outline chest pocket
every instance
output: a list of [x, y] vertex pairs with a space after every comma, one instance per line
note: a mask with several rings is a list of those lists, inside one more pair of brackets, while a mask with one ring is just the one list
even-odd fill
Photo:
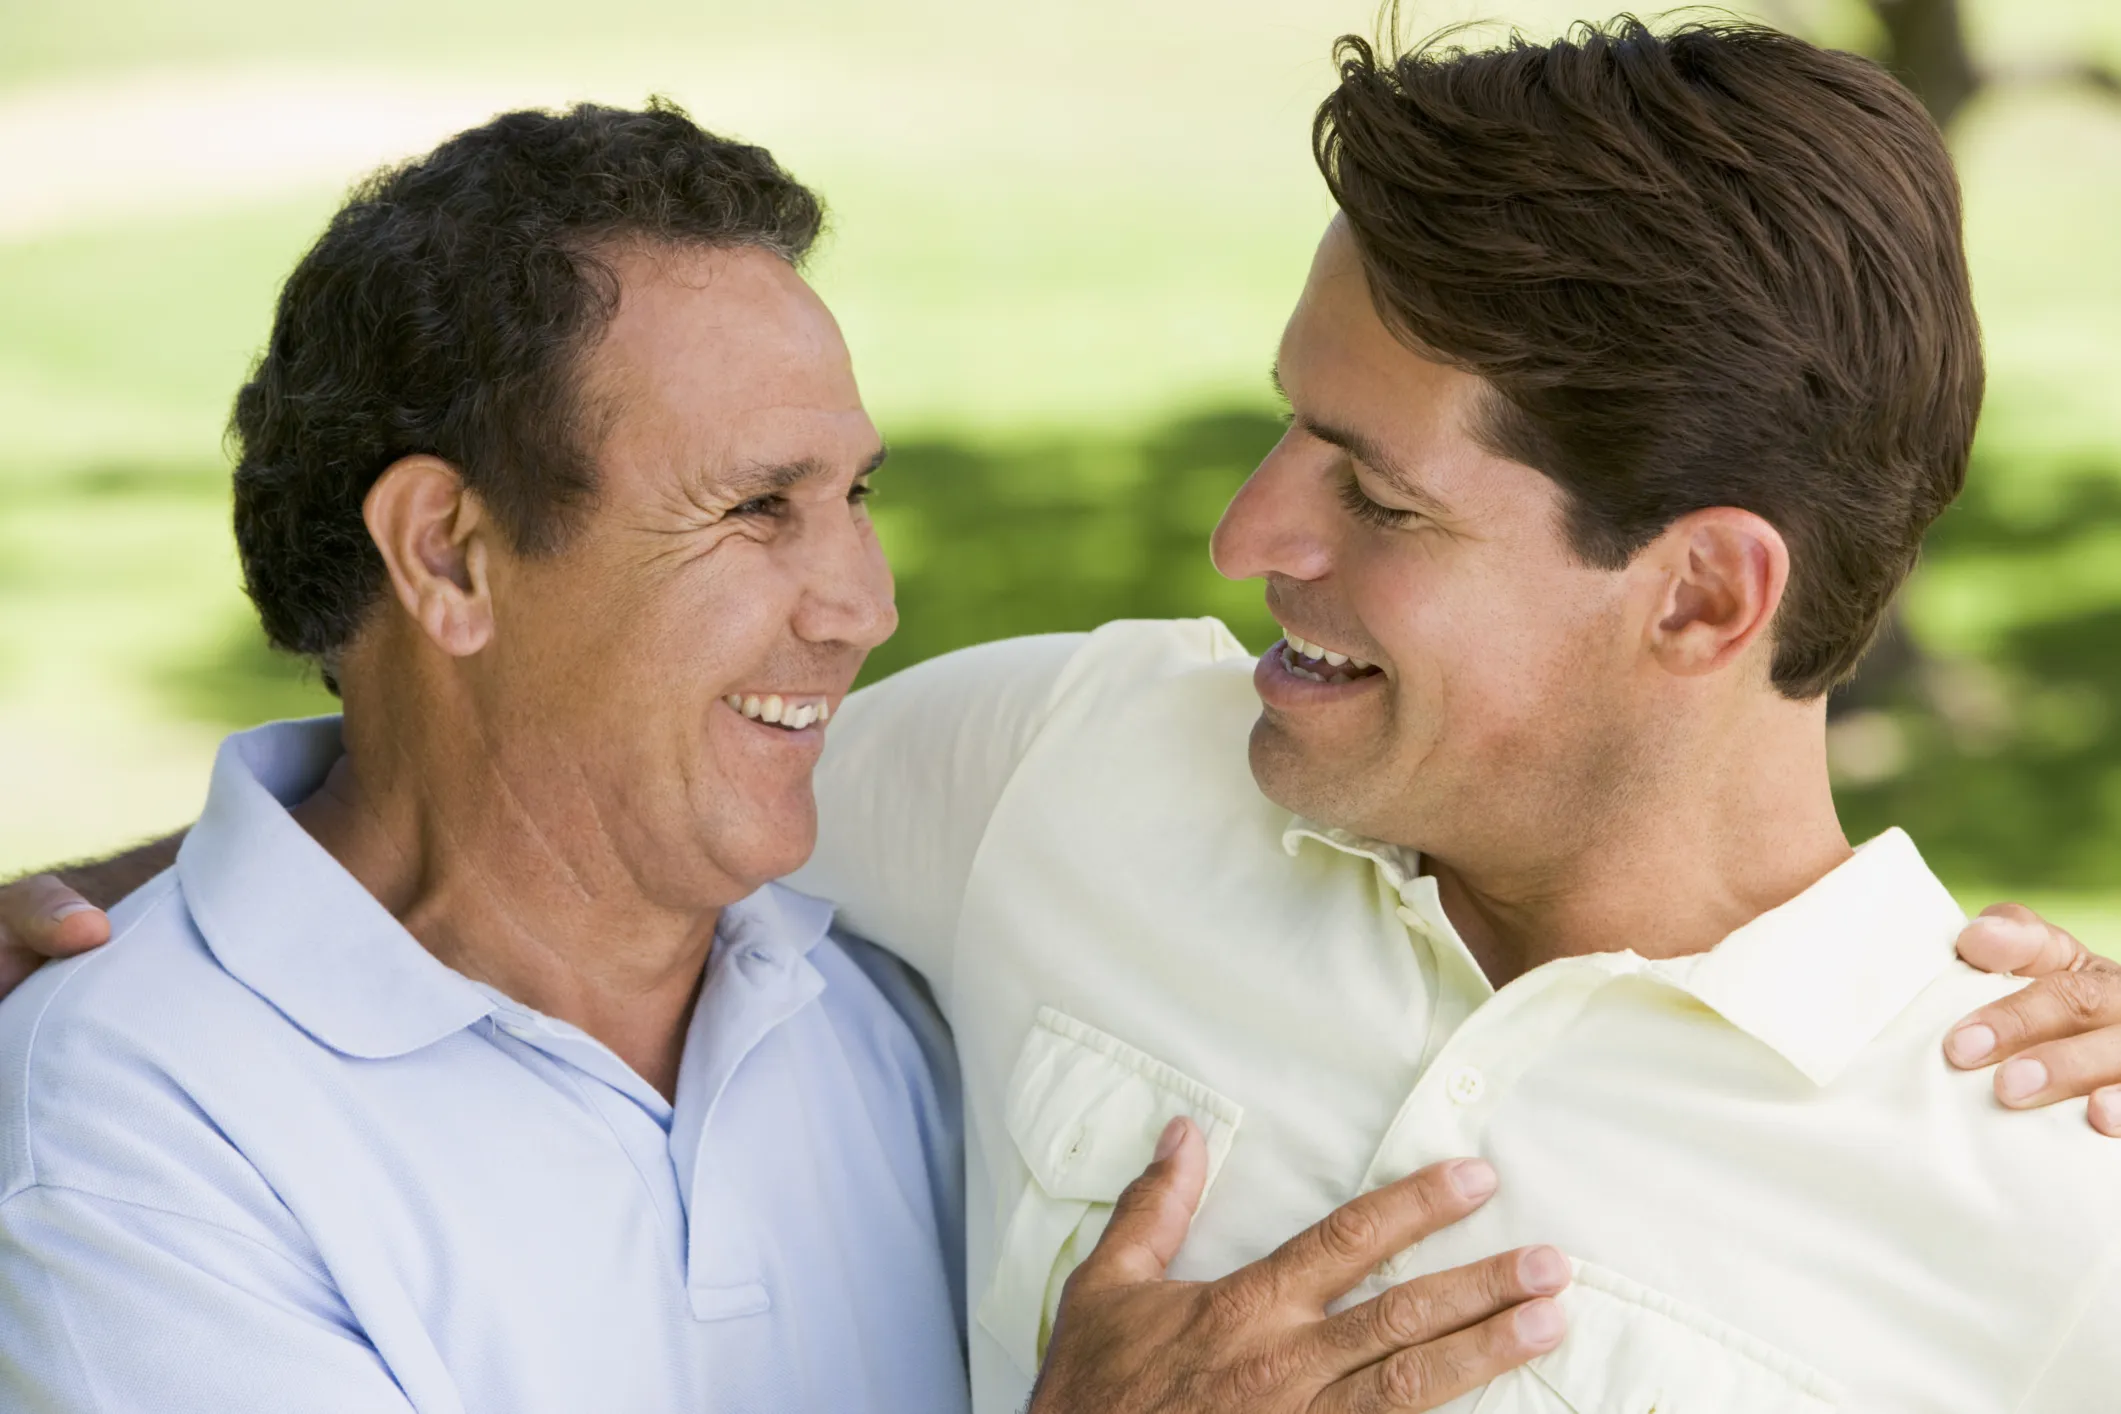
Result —
[[1568, 1318], [1568, 1333], [1560, 1347], [1491, 1383], [1474, 1414], [1838, 1414], [1851, 1408], [1846, 1393], [1827, 1378], [1766, 1343], [1603, 1267], [1578, 1261], [1575, 1282], [1560, 1298]]
[[1175, 1117], [1189, 1117], [1206, 1138], [1211, 1188], [1222, 1167], [1242, 1118], [1241, 1108], [1212, 1089], [1129, 1044], [1048, 1006], [1041, 1009], [1008, 1082], [1005, 1126], [1022, 1165], [1021, 1186], [999, 1217], [998, 1259], [976, 1317], [1026, 1375], [1035, 1375], [1045, 1350], [1062, 1284], [1101, 1236], [1119, 1192], [1149, 1164], [1164, 1127]]

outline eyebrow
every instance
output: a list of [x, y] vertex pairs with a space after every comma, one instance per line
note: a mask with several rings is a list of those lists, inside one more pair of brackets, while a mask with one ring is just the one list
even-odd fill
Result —
[[[783, 493], [804, 482], [829, 476], [834, 469], [824, 461], [812, 457], [784, 463], [749, 465], [733, 473], [726, 488], [726, 493], [748, 501], [762, 495]], [[857, 479], [874, 473], [885, 463], [889, 454], [888, 446], [880, 444], [855, 474]]]
[[1270, 369], [1270, 381], [1277, 395], [1290, 407], [1292, 423], [1310, 436], [1336, 447], [1374, 471], [1396, 492], [1410, 502], [1415, 511], [1433, 518], [1445, 517], [1448, 510], [1439, 499], [1429, 492], [1378, 442], [1360, 433], [1296, 412], [1283, 384], [1278, 365]]

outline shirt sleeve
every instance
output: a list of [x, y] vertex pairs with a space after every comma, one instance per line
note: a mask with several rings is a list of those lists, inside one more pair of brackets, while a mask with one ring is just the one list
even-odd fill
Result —
[[275, 1414], [411, 1414], [412, 1406], [323, 1273], [244, 1235], [192, 1218], [76, 1190], [30, 1187], [0, 1203], [0, 1408], [66, 1414]]
[[934, 658], [851, 695], [833, 716], [815, 779], [819, 816], [818, 844], [810, 861], [788, 880], [791, 886], [837, 904], [841, 926], [894, 952], [926, 977], [946, 1015], [951, 1007], [951, 969], [957, 919], [980, 841], [1011, 777], [1042, 725], [1061, 677], [1088, 635], [1066, 634], [1002, 640]]

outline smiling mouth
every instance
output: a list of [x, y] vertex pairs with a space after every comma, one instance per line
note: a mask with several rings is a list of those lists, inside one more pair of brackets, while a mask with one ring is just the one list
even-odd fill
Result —
[[1342, 683], [1380, 674], [1380, 668], [1361, 659], [1310, 643], [1291, 632], [1286, 631], [1281, 650], [1282, 665], [1294, 676], [1319, 683]]
[[727, 706], [749, 720], [788, 731], [800, 731], [830, 721], [831, 707], [829, 699], [822, 696], [769, 694], [764, 696], [731, 694], [721, 699]]

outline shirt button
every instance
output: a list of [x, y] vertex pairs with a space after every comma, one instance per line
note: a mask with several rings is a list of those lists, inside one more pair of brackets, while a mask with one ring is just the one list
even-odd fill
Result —
[[534, 1028], [522, 1022], [511, 1020], [500, 1020], [497, 1024], [507, 1034], [521, 1041], [530, 1042], [536, 1034]]
[[1478, 1102], [1485, 1094], [1486, 1084], [1485, 1077], [1478, 1068], [1468, 1065], [1461, 1065], [1452, 1071], [1447, 1080], [1446, 1092], [1452, 1101], [1460, 1105], [1471, 1105]]

